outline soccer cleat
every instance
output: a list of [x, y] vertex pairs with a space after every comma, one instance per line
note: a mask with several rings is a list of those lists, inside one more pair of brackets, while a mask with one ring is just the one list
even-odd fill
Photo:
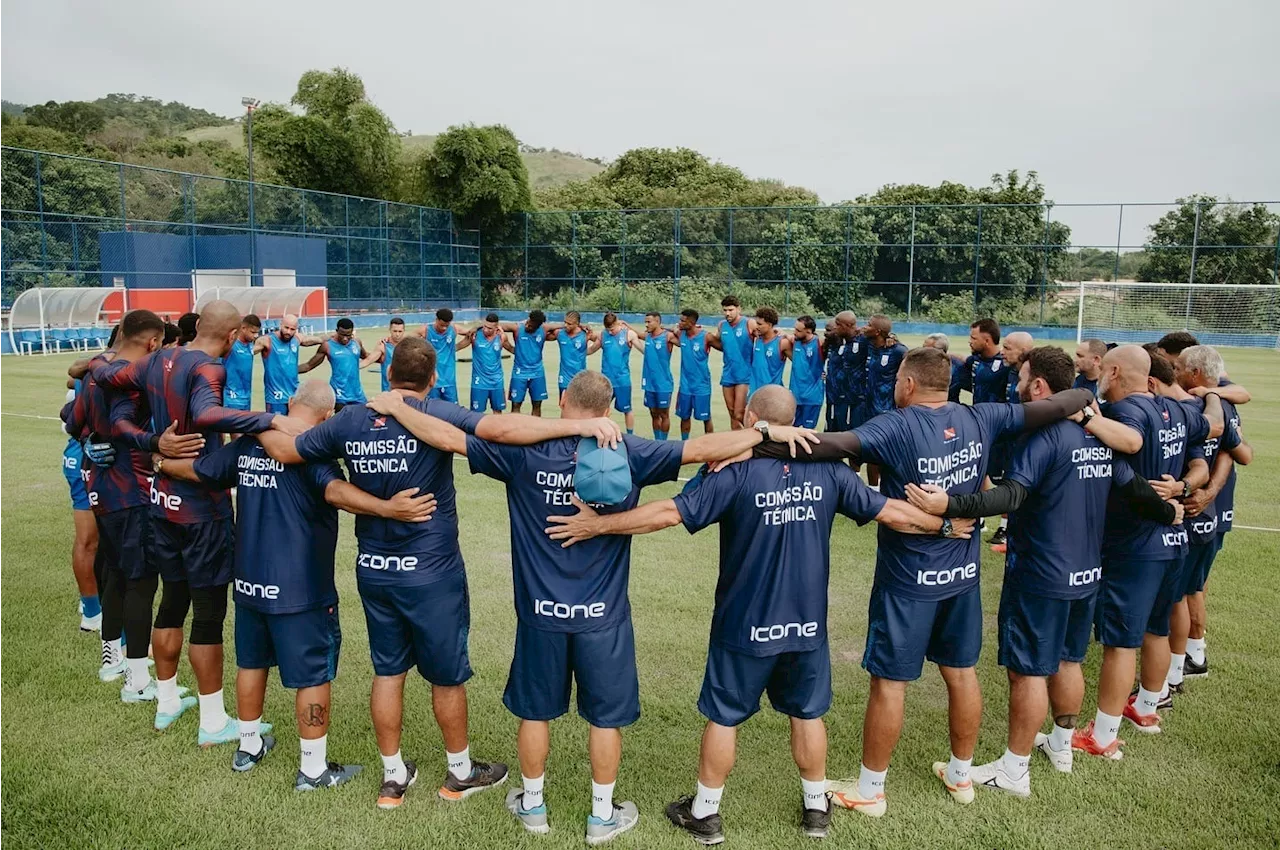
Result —
[[102, 618], [102, 614], [100, 613], [92, 617], [87, 617], [82, 614], [79, 627], [82, 632], [92, 632], [101, 630]]
[[504, 783], [509, 775], [507, 765], [502, 763], [489, 763], [473, 760], [471, 772], [465, 780], [458, 780], [451, 772], [447, 771], [445, 780], [438, 792], [439, 798], [453, 802], [460, 801], [473, 794]]
[[328, 762], [324, 771], [318, 776], [314, 778], [308, 777], [299, 769], [295, 779], [295, 790], [300, 792], [311, 791], [343, 785], [363, 770], [361, 765], [344, 765], [334, 762]]
[[1007, 548], [1007, 532], [1005, 528], [998, 528], [989, 540], [991, 551], [1004, 553]]
[[603, 820], [593, 815], [588, 815], [585, 837], [587, 845], [598, 845], [608, 842], [617, 836], [630, 830], [638, 823], [639, 815], [637, 806], [633, 802], [625, 801], [620, 803], [614, 803], [612, 817], [608, 820]]
[[[1174, 707], [1173, 698], [1174, 693], [1183, 693], [1182, 684], [1174, 686], [1172, 685], [1168, 687], [1164, 695], [1160, 696], [1156, 706], [1157, 711], [1171, 710]], [[1136, 687], [1131, 693], [1128, 700], [1128, 704], [1132, 705], [1136, 702], [1138, 691]]]
[[804, 806], [802, 813], [802, 830], [806, 836], [818, 839], [824, 839], [828, 837], [832, 810], [832, 794], [828, 792], [826, 801], [827, 805], [826, 810], [816, 810]]
[[1020, 778], [1016, 779], [1009, 776], [1000, 761], [997, 761], [972, 767], [970, 783], [975, 787], [1001, 791], [1022, 798], [1027, 798], [1031, 797], [1030, 777], [1029, 770]]
[[1119, 748], [1124, 745], [1124, 741], [1118, 738], [1105, 747], [1101, 746], [1094, 736], [1094, 722], [1090, 721], [1083, 727], [1077, 728], [1072, 734], [1072, 749], [1086, 754], [1117, 761], [1123, 758], [1123, 751]]
[[974, 798], [973, 784], [971, 780], [966, 780], [957, 785], [950, 784], [946, 778], [947, 762], [933, 762], [933, 773], [942, 783], [953, 799], [960, 804], [970, 804]]
[[1055, 770], [1064, 773], [1071, 773], [1073, 764], [1073, 752], [1071, 748], [1061, 751], [1053, 749], [1049, 735], [1042, 733], [1037, 733], [1035, 739], [1035, 747], [1043, 753], [1050, 761]]
[[121, 700], [123, 703], [130, 704], [152, 701], [156, 700], [156, 682], [152, 679], [145, 687], [139, 690], [128, 689], [127, 685], [121, 689]]
[[[221, 744], [239, 741], [239, 720], [229, 716], [222, 729], [211, 733], [200, 727], [198, 733], [198, 747], [207, 748]], [[260, 734], [264, 736], [272, 730], [272, 724], [263, 721], [260, 725]]]
[[517, 818], [527, 831], [537, 834], [547, 834], [550, 830], [545, 803], [528, 810], [523, 808], [523, 789], [513, 788], [508, 793], [506, 799], [506, 808]]
[[103, 682], [112, 682], [118, 680], [124, 676], [126, 672], [127, 666], [123, 659], [113, 662], [107, 661], [108, 653], [104, 651], [103, 662], [98, 672], [99, 679]]
[[1149, 715], [1142, 715], [1137, 712], [1134, 702], [1129, 702], [1125, 707], [1122, 716], [1132, 724], [1136, 730], [1146, 734], [1157, 734], [1161, 733], [1159, 713], [1154, 712]]
[[233, 756], [232, 769], [237, 772], [247, 772], [257, 765], [275, 745], [275, 738], [270, 735], [261, 735], [262, 746], [258, 753], [252, 754], [238, 748]]
[[1209, 673], [1207, 662], [1207, 656], [1203, 664], [1196, 664], [1189, 654], [1185, 656], [1184, 665], [1184, 678], [1196, 678], [1207, 677]]
[[691, 835], [697, 843], [707, 846], [722, 844], [725, 839], [722, 829], [722, 820], [717, 812], [702, 818], [694, 818], [692, 814], [693, 797], [690, 795], [668, 804], [665, 810], [666, 815], [673, 825]]
[[196, 697], [188, 696], [181, 696], [187, 689], [179, 688], [180, 695], [179, 706], [177, 711], [171, 713], [157, 712], [153, 727], [158, 731], [163, 731], [170, 727], [183, 713], [197, 705], [198, 701]]
[[834, 802], [845, 808], [858, 811], [865, 815], [872, 817], [879, 817], [885, 814], [887, 807], [886, 797], [883, 793], [877, 795], [872, 799], [867, 799], [860, 796], [856, 779], [829, 781], [828, 785]]
[[385, 778], [381, 786], [378, 799], [376, 804], [378, 808], [386, 810], [396, 809], [402, 804], [408, 788], [416, 782], [418, 772], [414, 761], [405, 761], [407, 777], [403, 784]]

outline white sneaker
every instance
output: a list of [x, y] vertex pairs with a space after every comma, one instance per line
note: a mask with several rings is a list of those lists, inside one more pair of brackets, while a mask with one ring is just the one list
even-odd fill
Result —
[[1035, 747], [1043, 753], [1048, 758], [1052, 765], [1058, 772], [1072, 773], [1073, 759], [1072, 750], [1068, 747], [1064, 752], [1053, 749], [1049, 735], [1042, 733], [1037, 733], [1035, 739]]
[[872, 799], [863, 798], [858, 791], [858, 782], [856, 777], [843, 780], [829, 780], [828, 787], [834, 803], [848, 809], [852, 809], [870, 817], [880, 817], [885, 814], [887, 807], [886, 799], [884, 794], [878, 794]]
[[102, 616], [101, 612], [93, 617], [87, 617], [82, 614], [79, 629], [84, 632], [92, 632], [101, 630]]
[[1000, 791], [1027, 799], [1031, 796], [1030, 777], [1029, 770], [1019, 779], [1012, 779], [1004, 769], [1000, 760], [976, 766], [971, 769], [970, 780], [973, 786]]

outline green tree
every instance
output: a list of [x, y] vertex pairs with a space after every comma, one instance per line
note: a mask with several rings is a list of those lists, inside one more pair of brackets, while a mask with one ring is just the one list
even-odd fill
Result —
[[107, 118], [105, 111], [97, 105], [81, 101], [68, 101], [60, 104], [55, 101], [50, 101], [45, 104], [26, 108], [24, 115], [25, 120], [30, 125], [48, 127], [80, 138], [84, 138], [102, 129], [105, 125]]
[[531, 209], [532, 204], [527, 171], [519, 151], [519, 142], [509, 129], [501, 125], [483, 126], [452, 126], [436, 139], [433, 149], [423, 154], [416, 163], [411, 200], [451, 209], [461, 226], [496, 232], [511, 226], [511, 215]]
[[1280, 226], [1280, 215], [1268, 211], [1264, 205], [1223, 203], [1208, 194], [1179, 199], [1179, 208], [1166, 214], [1150, 227], [1150, 234], [1140, 274], [1143, 281], [1181, 283], [1191, 279], [1192, 257], [1194, 245], [1196, 283], [1253, 285], [1275, 283], [1277, 231]]

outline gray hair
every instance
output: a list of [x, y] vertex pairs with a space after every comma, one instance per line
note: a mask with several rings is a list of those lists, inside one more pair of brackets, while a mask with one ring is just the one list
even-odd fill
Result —
[[1225, 369], [1222, 357], [1213, 347], [1206, 345], [1196, 345], [1185, 348], [1179, 356], [1185, 369], [1197, 371], [1202, 375], [1203, 379], [1213, 385], [1217, 385]]
[[296, 403], [326, 414], [334, 409], [336, 398], [334, 391], [327, 381], [317, 378], [307, 380], [301, 383], [293, 398]]
[[932, 347], [936, 348], [944, 352], [949, 352], [949, 339], [947, 335], [943, 333], [933, 333], [928, 335], [925, 339], [926, 344], [932, 343]]
[[596, 416], [607, 416], [610, 404], [614, 396], [614, 390], [610, 381], [601, 372], [583, 371], [573, 377], [563, 394], [563, 400], [580, 411]]

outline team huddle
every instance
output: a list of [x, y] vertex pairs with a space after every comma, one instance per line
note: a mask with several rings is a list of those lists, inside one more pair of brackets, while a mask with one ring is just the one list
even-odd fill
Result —
[[[636, 804], [615, 799], [624, 728], [640, 719], [640, 689], [628, 591], [632, 537], [682, 525], [691, 533], [719, 525], [720, 566], [699, 710], [706, 719], [694, 792], [666, 806], [668, 820], [703, 845], [725, 841], [719, 804], [736, 756], [736, 730], [759, 709], [762, 696], [789, 719], [805, 835], [826, 837], [835, 805], [877, 818], [887, 812], [886, 773], [903, 725], [906, 687], [933, 662], [947, 685], [949, 756], [931, 770], [956, 803], [972, 803], [978, 787], [1029, 797], [1033, 749], [1066, 774], [1076, 753], [1112, 760], [1124, 757], [1121, 724], [1154, 735], [1187, 676], [1205, 676], [1205, 582], [1232, 520], [1235, 466], [1252, 460], [1237, 411], [1250, 395], [1227, 379], [1221, 355], [1182, 332], [1145, 347], [1084, 340], [1073, 356], [982, 319], [970, 327], [970, 357], [952, 356], [942, 334], [909, 351], [882, 315], [859, 327], [852, 312], [838, 314], [821, 335], [807, 315], [786, 335], [770, 307], [748, 318], [730, 295], [714, 328], [686, 309], [675, 331], [651, 313], [641, 334], [611, 313], [593, 330], [572, 313], [553, 325], [537, 310], [519, 324], [489, 314], [475, 330], [459, 331], [447, 309], [415, 336], [398, 319], [371, 352], [344, 318], [326, 339], [300, 333], [292, 315], [270, 334], [223, 300], [206, 305], [186, 346], [164, 347], [165, 322], [144, 309], [125, 314], [107, 352], [71, 367], [64, 459], [77, 520], [73, 563], [82, 598], [82, 629], [101, 631], [101, 680], [122, 680], [121, 701], [155, 703], [155, 729], [165, 730], [198, 705], [198, 745], [236, 744], [231, 768], [249, 773], [277, 744], [262, 714], [270, 667], [295, 694], [299, 792], [344, 785], [362, 768], [329, 759], [330, 690], [341, 648], [335, 568], [339, 509], [356, 515], [356, 582], [372, 656], [371, 714], [383, 770], [376, 806], [397, 809], [420, 771], [400, 750], [403, 692], [411, 668], [429, 683], [447, 762], [437, 795], [451, 803], [507, 782], [508, 766], [471, 757], [468, 741], [470, 599], [460, 544], [454, 457], [506, 488], [517, 634], [502, 703], [520, 720], [516, 741], [521, 783], [507, 792], [506, 808], [531, 833], [552, 828], [543, 793], [552, 721], [575, 704], [588, 729], [593, 794], [585, 841], [603, 844], [639, 822]], [[833, 701], [827, 624], [832, 528], [838, 515], [879, 526], [863, 666], [870, 676], [858, 777], [829, 782], [824, 717]], [[1007, 555], [1000, 602], [998, 659], [1010, 683], [1007, 751], [993, 763], [973, 765], [983, 703], [975, 669], [981, 652], [980, 517], [1007, 516], [992, 544]], [[1078, 725], [1086, 685], [1081, 665], [1092, 637], [1104, 647], [1095, 720]], [[223, 636], [229, 590], [234, 609], [236, 717], [225, 711]], [[650, 410], [654, 440], [635, 436], [629, 354], [641, 351], [643, 405]], [[559, 344], [559, 419], [540, 417], [549, 392], [541, 354], [548, 340]], [[712, 430], [710, 351], [722, 352], [721, 385], [732, 429]], [[675, 498], [641, 502], [644, 486], [675, 481], [686, 464], [701, 467]], [[456, 353], [472, 347], [470, 410], [458, 405]], [[187, 616], [196, 696], [177, 685], [177, 668]], [[251, 411], [253, 360], [262, 356], [266, 412]], [[377, 365], [384, 392], [366, 400], [359, 370]], [[328, 359], [330, 382], [297, 377]], [[682, 440], [668, 440], [673, 393]], [[669, 358], [680, 348], [678, 389]]]

